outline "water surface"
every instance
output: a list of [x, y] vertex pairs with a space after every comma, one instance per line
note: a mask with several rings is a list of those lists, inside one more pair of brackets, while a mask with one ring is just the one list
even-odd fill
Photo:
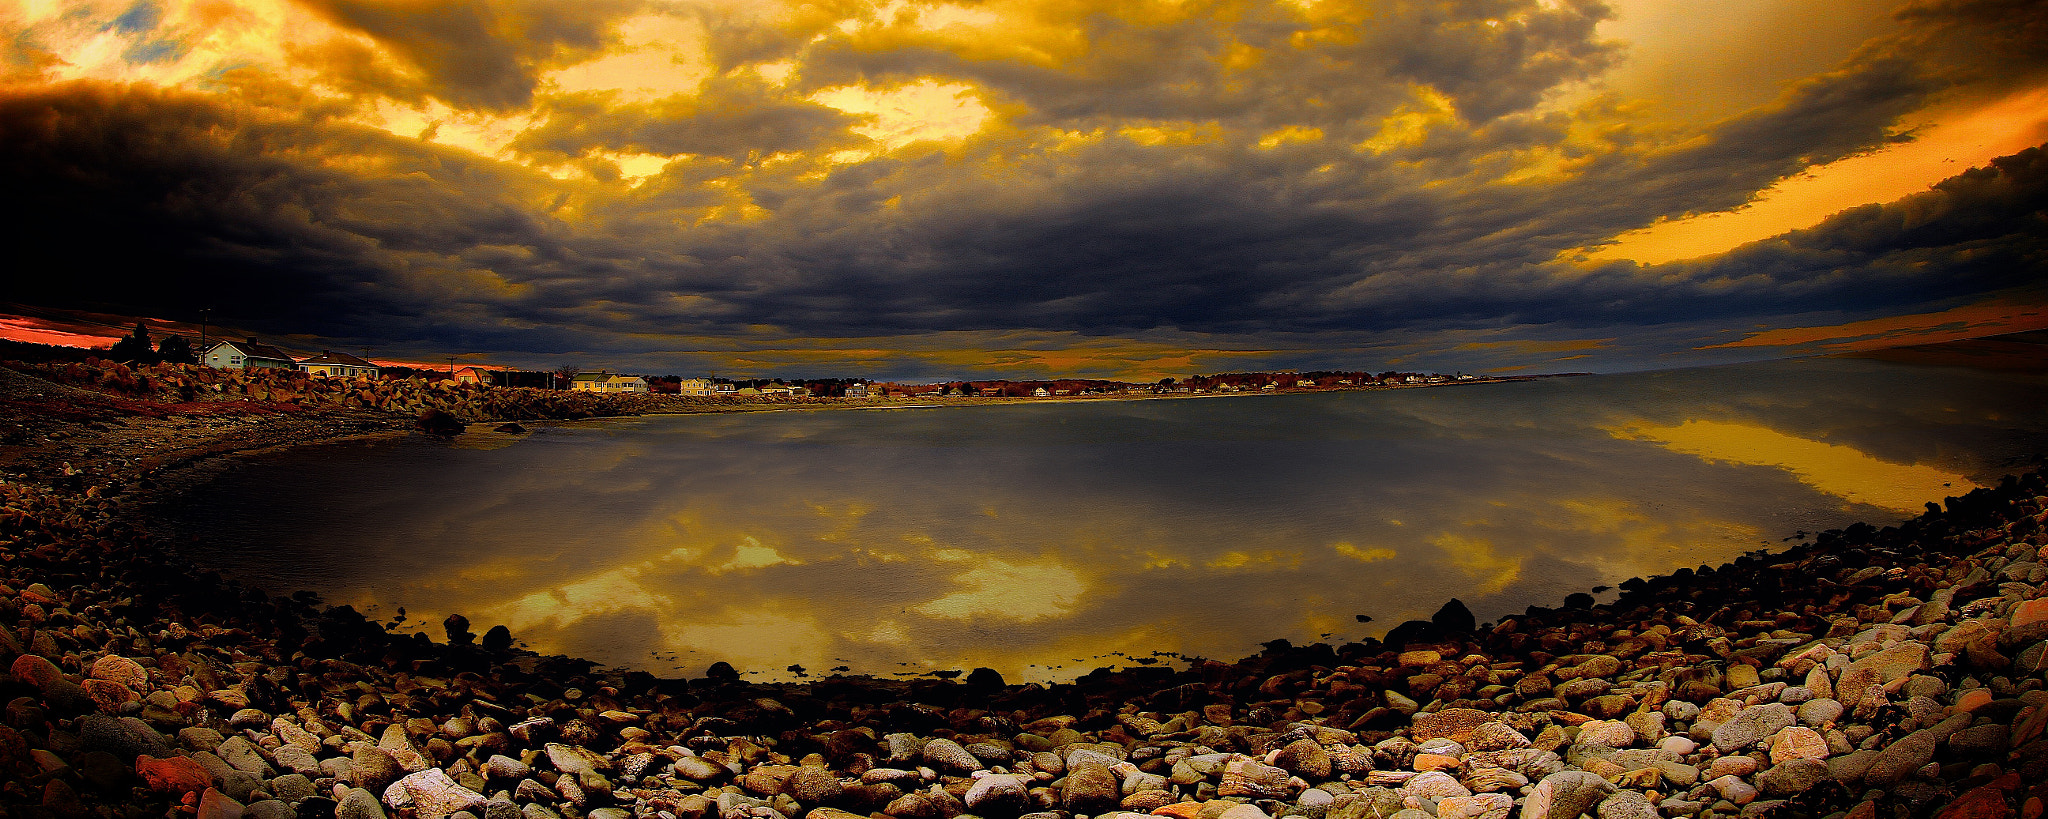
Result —
[[2048, 380], [2041, 376], [1836, 358], [1716, 368], [1376, 392], [644, 418], [546, 427], [530, 435], [468, 434], [453, 444], [419, 438], [303, 449], [253, 460], [188, 495], [167, 525], [199, 539], [198, 559], [276, 592], [304, 588], [389, 618], [403, 605], [411, 628], [463, 612], [479, 631], [502, 622], [531, 647], [669, 675], [698, 675], [716, 659], [771, 679], [841, 667], [881, 675], [991, 665], [1013, 680], [1062, 678], [1157, 651], [1235, 659], [1274, 637], [1304, 642], [1362, 639], [1460, 597], [1483, 621], [1627, 578], [1705, 564], [1855, 521], [1894, 523], [1933, 501], [2029, 468], [2048, 447]]

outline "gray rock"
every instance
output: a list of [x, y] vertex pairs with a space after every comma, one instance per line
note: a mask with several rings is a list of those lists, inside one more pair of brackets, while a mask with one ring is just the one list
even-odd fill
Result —
[[1879, 755], [1879, 751], [1875, 749], [1865, 749], [1830, 758], [1827, 762], [1830, 776], [1843, 783], [1854, 783], [1862, 780], [1864, 776]]
[[263, 757], [259, 748], [240, 735], [227, 738], [214, 752], [235, 769], [266, 779], [274, 777], [278, 774]]
[[1277, 799], [1287, 796], [1287, 784], [1290, 777], [1286, 771], [1247, 758], [1236, 758], [1225, 764], [1217, 794], [1224, 797], [1248, 797], [1256, 799]]
[[957, 774], [964, 774], [983, 769], [983, 764], [958, 743], [947, 739], [932, 739], [924, 745], [919, 756], [925, 764], [941, 772]]
[[386, 727], [377, 743], [377, 747], [387, 752], [406, 773], [418, 773], [432, 767], [426, 756], [413, 742], [407, 733], [403, 725], [395, 723]]
[[323, 745], [320, 737], [280, 717], [271, 722], [271, 730], [282, 742], [302, 748], [310, 753], [318, 753]]
[[673, 765], [673, 770], [677, 776], [702, 784], [722, 781], [732, 776], [732, 771], [725, 766], [700, 757], [690, 756], [677, 760]]
[[1641, 792], [1630, 790], [1620, 790], [1601, 801], [1597, 806], [1596, 815], [1599, 819], [1659, 819], [1658, 811]]
[[1120, 800], [1120, 789], [1118, 780], [1107, 767], [1099, 764], [1085, 763], [1081, 766], [1071, 769], [1066, 777], [1061, 796], [1062, 807], [1073, 813], [1091, 816], [1115, 808]]
[[292, 806], [283, 801], [276, 799], [268, 799], [255, 802], [245, 806], [244, 815], [248, 819], [294, 819], [296, 813]]
[[884, 736], [886, 751], [885, 762], [891, 765], [899, 765], [916, 761], [925, 744], [913, 734], [905, 733], [893, 733]]
[[608, 767], [604, 759], [582, 748], [558, 743], [547, 743], [543, 749], [551, 765], [561, 773], [578, 775], [595, 774]]
[[1114, 769], [1123, 761], [1119, 758], [1092, 748], [1083, 748], [1078, 747], [1069, 749], [1064, 759], [1064, 764], [1069, 770], [1084, 764], [1097, 764]]
[[1864, 782], [1871, 787], [1882, 787], [1904, 780], [1932, 759], [1940, 740], [1936, 729], [1931, 728], [1917, 731], [1879, 750], [1863, 777]]
[[254, 775], [233, 767], [213, 753], [199, 752], [191, 757], [220, 782], [219, 788], [222, 793], [238, 801], [247, 802], [250, 793], [262, 785], [263, 780]]
[[278, 765], [292, 772], [310, 777], [318, 776], [320, 772], [320, 764], [316, 757], [299, 746], [286, 744], [273, 751], [273, 757]]
[[1449, 774], [1439, 771], [1432, 771], [1419, 774], [1405, 782], [1399, 790], [1403, 795], [1432, 802], [1454, 796], [1471, 796], [1471, 791]]
[[534, 779], [524, 779], [515, 786], [513, 794], [515, 800], [526, 803], [539, 802], [554, 802], [560, 799], [560, 795]]
[[1660, 749], [1627, 749], [1616, 752], [1611, 758], [1613, 762], [1626, 770], [1632, 771], [1652, 767], [1661, 762], [1677, 762], [1681, 760], [1676, 754]]
[[335, 779], [342, 782], [353, 783], [354, 763], [353, 758], [336, 756], [320, 760], [321, 776]]
[[482, 767], [482, 771], [485, 776], [492, 779], [515, 781], [531, 776], [533, 768], [520, 760], [500, 754], [492, 756], [486, 760]]
[[1680, 788], [1689, 788], [1698, 782], [1701, 773], [1696, 767], [1679, 762], [1659, 762], [1654, 765], [1664, 780]]
[[884, 807], [883, 812], [898, 819], [943, 819], [942, 807], [924, 792], [910, 792], [902, 795]]
[[1712, 741], [1718, 750], [1725, 754], [1746, 748], [1797, 722], [1796, 716], [1791, 708], [1781, 703], [1775, 702], [1746, 708], [1713, 731]]
[[1330, 757], [1318, 743], [1311, 739], [1299, 739], [1281, 748], [1274, 761], [1273, 765], [1310, 781], [1319, 781], [1329, 778], [1332, 768]]
[[1658, 807], [1662, 815], [1670, 817], [1685, 817], [1697, 815], [1708, 806], [1708, 802], [1700, 800], [1682, 799], [1673, 797], [1665, 799], [1659, 803]]
[[1792, 759], [1771, 768], [1758, 775], [1756, 784], [1764, 795], [1784, 797], [1796, 795], [1829, 778], [1829, 769], [1825, 762], [1815, 759]]
[[132, 765], [137, 756], [145, 754], [160, 758], [172, 756], [172, 743], [147, 723], [132, 717], [117, 718], [98, 714], [81, 717], [79, 724], [80, 749], [84, 751], [101, 751], [111, 754], [127, 764]]
[[1525, 800], [1521, 816], [1527, 819], [1574, 819], [1615, 791], [1616, 786], [1596, 774], [1584, 771], [1564, 771], [1547, 776], [1535, 786]]
[[1018, 814], [1030, 808], [1029, 779], [1010, 775], [989, 775], [978, 779], [965, 795], [963, 801], [969, 810], [979, 816], [1008, 816]]
[[965, 749], [985, 766], [996, 765], [1009, 765], [1013, 760], [1013, 754], [1008, 748], [990, 743], [984, 742], [964, 744]]
[[1270, 819], [1269, 815], [1257, 806], [1249, 804], [1239, 804], [1226, 808], [1216, 819]]
[[280, 776], [268, 782], [268, 790], [278, 798], [287, 802], [296, 802], [315, 795], [315, 789], [311, 778], [303, 774], [293, 773]]
[[411, 774], [393, 783], [385, 792], [384, 802], [387, 807], [397, 810], [411, 808], [419, 817], [443, 816], [474, 807], [481, 807], [487, 800], [480, 794], [456, 783], [443, 771], [437, 768], [430, 769]]
[[380, 748], [366, 744], [358, 748], [353, 757], [351, 771], [354, 785], [380, 794], [404, 773], [396, 760], [387, 752]]
[[1455, 796], [1442, 799], [1436, 805], [1436, 819], [1507, 819], [1513, 808], [1513, 799], [1506, 793], [1483, 793], [1475, 795], [1459, 797]]
[[1796, 715], [1801, 724], [1816, 727], [1837, 721], [1845, 710], [1843, 704], [1833, 698], [1817, 698], [1799, 704]]
[[1462, 781], [1465, 786], [1475, 793], [1517, 791], [1530, 784], [1529, 777], [1517, 771], [1488, 765], [1476, 767], [1467, 771]]
[[1530, 747], [1531, 742], [1527, 736], [1504, 723], [1490, 720], [1474, 728], [1467, 744], [1468, 749], [1474, 751], [1488, 751], [1513, 749]]
[[348, 791], [336, 807], [336, 819], [387, 819], [387, 815], [377, 797], [370, 792], [361, 788], [355, 788]]
[[1949, 736], [1947, 742], [1950, 750], [1955, 753], [1967, 756], [1984, 756], [2004, 753], [2009, 747], [2011, 731], [2009, 726], [1995, 723], [1990, 723], [1960, 730]]
[[539, 717], [522, 721], [511, 726], [507, 730], [517, 741], [529, 747], [538, 745], [555, 734], [555, 724], [553, 719], [548, 717]]
[[827, 768], [806, 766], [793, 773], [785, 783], [783, 791], [804, 805], [813, 807], [838, 801], [843, 793], [843, 785]]
[[180, 730], [177, 735], [177, 741], [180, 746], [189, 750], [200, 751], [215, 751], [224, 740], [223, 735], [213, 728], [201, 727], [188, 727]]
[[1624, 716], [1623, 720], [1644, 742], [1653, 744], [1659, 742], [1669, 734], [1666, 726], [1667, 716], [1657, 711], [1633, 711]]

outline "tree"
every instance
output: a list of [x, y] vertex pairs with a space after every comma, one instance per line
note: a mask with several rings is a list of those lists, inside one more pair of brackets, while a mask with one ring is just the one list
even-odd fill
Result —
[[159, 342], [157, 352], [159, 360], [166, 363], [185, 364], [198, 364], [198, 359], [188, 340], [182, 336], [171, 335], [164, 338]]
[[117, 341], [109, 351], [109, 357], [115, 361], [137, 364], [150, 364], [156, 362], [156, 354], [152, 348], [147, 327], [139, 321], [132, 334]]
[[553, 371], [554, 381], [552, 388], [557, 389], [565, 389], [569, 387], [574, 377], [582, 370], [572, 365], [565, 365]]

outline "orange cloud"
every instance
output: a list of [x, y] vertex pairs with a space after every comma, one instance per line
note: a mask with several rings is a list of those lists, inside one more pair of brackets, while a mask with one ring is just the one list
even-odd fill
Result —
[[21, 317], [7, 316], [0, 318], [0, 339], [40, 344], [76, 347], [103, 347], [118, 339], [121, 334], [109, 332], [105, 335], [84, 333], [58, 328], [40, 320]]
[[1697, 347], [1701, 350], [1754, 347], [1788, 347], [1817, 344], [1830, 351], [1857, 351], [1912, 344], [1934, 343], [2048, 328], [2048, 306], [1995, 299], [1939, 312], [1866, 320], [1837, 325], [1777, 329], [1751, 333], [1741, 340]]
[[1648, 265], [1714, 255], [1748, 243], [1816, 225], [1829, 216], [1859, 205], [1892, 201], [1929, 188], [1964, 169], [1986, 165], [1994, 158], [2012, 154], [2048, 141], [2048, 86], [2027, 89], [1973, 110], [1927, 112], [1921, 116], [1935, 120], [1909, 142], [1808, 169], [1806, 174], [1785, 178], [1738, 209], [1663, 221], [1616, 236], [1613, 242], [1576, 255], [1587, 262], [1634, 261]]

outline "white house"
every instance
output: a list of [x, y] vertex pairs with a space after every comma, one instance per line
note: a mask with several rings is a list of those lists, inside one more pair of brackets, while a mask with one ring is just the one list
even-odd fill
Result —
[[869, 397], [869, 392], [868, 385], [863, 382], [855, 382], [846, 386], [844, 394], [845, 398], [865, 398]]
[[679, 394], [685, 396], [693, 396], [708, 397], [717, 395], [716, 386], [712, 380], [707, 378], [692, 378], [682, 380], [679, 385]]
[[337, 377], [361, 377], [376, 378], [381, 372], [380, 368], [370, 362], [345, 353], [323, 351], [318, 355], [298, 362], [297, 367], [300, 371], [313, 375]]
[[294, 369], [296, 362], [289, 355], [272, 346], [258, 344], [252, 340], [240, 342], [224, 341], [215, 344], [206, 351], [201, 360], [207, 366], [222, 369]]

